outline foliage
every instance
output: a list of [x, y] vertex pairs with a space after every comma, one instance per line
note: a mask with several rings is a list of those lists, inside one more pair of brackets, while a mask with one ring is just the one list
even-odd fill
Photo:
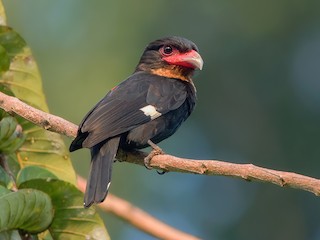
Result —
[[0, 198], [0, 207], [1, 211], [0, 218], [0, 232], [6, 231], [14, 229], [20, 229], [32, 233], [36, 233], [44, 231], [50, 225], [53, 218], [53, 210], [51, 200], [49, 196], [43, 192], [33, 189], [22, 189], [16, 192], [9, 191], [3, 187], [0, 187], [0, 194], [2, 195]]
[[[76, 182], [75, 173], [71, 163], [68, 151], [61, 137], [57, 134], [45, 130], [17, 116], [10, 116], [2, 111], [0, 125], [0, 153], [1, 161], [8, 163], [11, 173], [7, 173], [8, 169], [0, 168], [0, 239], [19, 239], [17, 229], [34, 234], [39, 233], [37, 238], [44, 239], [109, 239], [108, 235], [102, 221], [94, 209], [84, 209], [82, 203], [82, 194], [75, 186]], [[48, 110], [37, 65], [28, 46], [22, 37], [9, 26], [0, 25], [0, 91], [12, 95], [29, 104], [44, 111]], [[4, 24], [5, 18], [3, 7], [0, 1], [0, 23]]]

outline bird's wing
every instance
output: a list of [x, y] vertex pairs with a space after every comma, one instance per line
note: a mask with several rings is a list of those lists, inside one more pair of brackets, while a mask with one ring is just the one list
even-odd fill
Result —
[[164, 114], [181, 106], [187, 97], [187, 92], [185, 83], [176, 79], [170, 79], [146, 73], [136, 73], [111, 91], [90, 111], [79, 126], [79, 130], [86, 135], [86, 139], [82, 142], [82, 147], [91, 147], [107, 139], [126, 132], [140, 125], [150, 121]]

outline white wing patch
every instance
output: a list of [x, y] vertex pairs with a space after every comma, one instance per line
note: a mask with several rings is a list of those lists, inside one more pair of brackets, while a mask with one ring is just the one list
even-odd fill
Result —
[[161, 114], [161, 113], [157, 111], [155, 107], [151, 105], [148, 105], [142, 108], [139, 109], [145, 114], [145, 115], [150, 117], [152, 120], [157, 118], [162, 115]]

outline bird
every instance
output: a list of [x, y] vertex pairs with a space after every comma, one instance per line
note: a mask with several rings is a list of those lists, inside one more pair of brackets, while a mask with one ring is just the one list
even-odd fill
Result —
[[[69, 148], [70, 152], [83, 148], [89, 148], [91, 153], [91, 162], [89, 175], [84, 197], [84, 207], [87, 208], [94, 204], [102, 203], [107, 195], [111, 181], [112, 165], [119, 148], [127, 151], [145, 148], [150, 146], [156, 150], [156, 144], [171, 136], [189, 116], [195, 107], [196, 99], [196, 89], [192, 79], [195, 71], [203, 68], [203, 60], [195, 43], [183, 37], [171, 36], [153, 41], [147, 45], [132, 75], [108, 92], [85, 116], [79, 125], [76, 138], [72, 142]], [[145, 162], [146, 167], [149, 167], [149, 157]]]

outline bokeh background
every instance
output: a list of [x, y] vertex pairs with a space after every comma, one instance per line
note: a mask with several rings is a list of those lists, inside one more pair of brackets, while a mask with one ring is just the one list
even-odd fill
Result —
[[[160, 145], [166, 152], [178, 156], [202, 159], [218, 159], [238, 163], [251, 163], [269, 168], [296, 172], [319, 178], [320, 154], [320, 0], [272, 0], [268, 1], [246, 0], [239, 1], [225, 0], [175, 0], [95, 1], [73, 0], [64, 1], [4, 0], [10, 25], [24, 37], [32, 49], [41, 71], [45, 91], [51, 112], [79, 124], [84, 115], [107, 91], [132, 73], [145, 46], [150, 41], [164, 36], [177, 35], [189, 38], [197, 44], [205, 62], [203, 71], [197, 74], [195, 81], [198, 91], [198, 104], [194, 113], [175, 135]], [[115, 163], [111, 192], [131, 202], [172, 226], [205, 239], [283, 239], [298, 240], [305, 239], [320, 240], [320, 199], [308, 192], [224, 177], [210, 177], [171, 173], [161, 176], [144, 168], [125, 163]], [[112, 216], [103, 214], [108, 229], [113, 239], [154, 239]], [[89, 151], [83, 150], [72, 154], [75, 169], [82, 175], [87, 176], [89, 164]]]

